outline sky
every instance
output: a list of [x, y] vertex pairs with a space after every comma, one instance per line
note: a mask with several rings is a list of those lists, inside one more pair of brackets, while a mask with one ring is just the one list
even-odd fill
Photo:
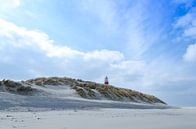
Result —
[[120, 87], [128, 88], [155, 95], [169, 104], [179, 106], [196, 106], [196, 9], [196, 1], [192, 0], [73, 0], [69, 1], [61, 0], [0, 0], [0, 79], [24, 80], [43, 76], [47, 77], [54, 76], [78, 78], [102, 83], [106, 74], [109, 78], [110, 84]]

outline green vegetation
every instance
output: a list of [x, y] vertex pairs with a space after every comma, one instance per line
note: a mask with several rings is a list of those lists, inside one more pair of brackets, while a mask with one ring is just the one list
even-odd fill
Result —
[[25, 85], [21, 82], [16, 82], [9, 80], [5, 80], [1, 81], [1, 86], [2, 86], [5, 88], [3, 89], [9, 92], [23, 94], [29, 94], [34, 90], [29, 86], [23, 86]]

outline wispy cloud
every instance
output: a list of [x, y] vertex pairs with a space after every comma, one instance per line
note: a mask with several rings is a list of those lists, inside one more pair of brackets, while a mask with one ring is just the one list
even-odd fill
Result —
[[178, 19], [176, 25], [175, 23], [175, 27], [180, 28], [182, 28], [184, 31], [183, 36], [188, 37], [195, 39], [196, 37], [196, 8], [192, 8], [187, 14], [183, 16]]
[[[194, 7], [189, 10], [191, 11], [189, 11], [183, 16], [178, 19], [175, 25], [176, 28], [178, 28], [182, 29], [183, 34], [181, 35], [184, 37], [190, 39], [196, 39], [196, 8]], [[186, 50], [186, 51], [183, 56], [184, 61], [191, 62], [196, 62], [196, 43], [190, 41], [190, 42]]]
[[94, 0], [82, 0], [80, 6], [81, 4], [81, 9], [86, 13], [100, 21], [108, 30], [108, 31], [113, 32], [117, 31], [119, 25], [118, 20], [119, 20], [118, 11], [116, 8], [116, 3], [114, 1], [108, 0], [98, 0], [100, 1]]

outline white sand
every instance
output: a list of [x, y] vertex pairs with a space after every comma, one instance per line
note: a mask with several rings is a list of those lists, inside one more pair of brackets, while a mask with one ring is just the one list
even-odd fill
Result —
[[36, 112], [12, 112], [0, 111], [0, 129], [12, 129], [16, 128], [17, 129], [196, 129], [196, 108], [185, 108], [181, 109], [166, 109], [162, 110], [158, 109], [147, 109], [143, 110], [139, 109], [114, 109], [80, 110], [75, 111], [73, 110], [56, 111]]

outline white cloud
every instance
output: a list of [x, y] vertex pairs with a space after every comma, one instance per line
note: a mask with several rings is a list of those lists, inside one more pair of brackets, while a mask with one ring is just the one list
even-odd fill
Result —
[[192, 8], [191, 11], [190, 11], [185, 15], [179, 18], [176, 23], [175, 26], [175, 28], [182, 28], [183, 30], [183, 36], [190, 38], [191, 38], [195, 39], [196, 37], [196, 8]]
[[[196, 8], [192, 8], [187, 14], [179, 18], [176, 23], [174, 27], [177, 28], [181, 28], [183, 32], [183, 33], [182, 37], [183, 36], [189, 39], [196, 39]], [[188, 46], [184, 55], [183, 56], [183, 60], [187, 62], [195, 62], [196, 60], [196, 44], [192, 44]]]
[[117, 51], [105, 50], [97, 50], [89, 52], [84, 52], [72, 49], [66, 46], [62, 46], [56, 45], [54, 41], [50, 39], [48, 35], [42, 32], [33, 30], [29, 30], [25, 28], [17, 26], [14, 24], [9, 22], [2, 19], [0, 19], [0, 36], [7, 39], [11, 40], [10, 44], [16, 47], [28, 47], [37, 48], [37, 49], [42, 51], [49, 57], [67, 58], [78, 57], [86, 59], [84, 60], [89, 60], [93, 59], [106, 61], [110, 60], [111, 62], [116, 61], [122, 60], [124, 58], [123, 54]]
[[196, 43], [194, 44], [189, 45], [186, 51], [186, 52], [183, 57], [185, 61], [192, 62], [196, 62]]
[[21, 1], [23, 0], [0, 0], [0, 4], [1, 2], [0, 6], [0, 10], [5, 10], [19, 7], [21, 5]]
[[143, 71], [144, 73], [145, 66], [145, 62], [144, 62], [140, 60], [125, 60], [127, 61], [123, 61], [117, 64], [112, 64], [111, 67], [115, 69], [117, 69], [121, 71], [123, 71], [130, 74], [142, 74]]
[[103, 50], [96, 50], [94, 51], [85, 53], [84, 58], [85, 60], [98, 59], [100, 60], [113, 62], [116, 61], [120, 61], [124, 59], [124, 55], [118, 51]]

